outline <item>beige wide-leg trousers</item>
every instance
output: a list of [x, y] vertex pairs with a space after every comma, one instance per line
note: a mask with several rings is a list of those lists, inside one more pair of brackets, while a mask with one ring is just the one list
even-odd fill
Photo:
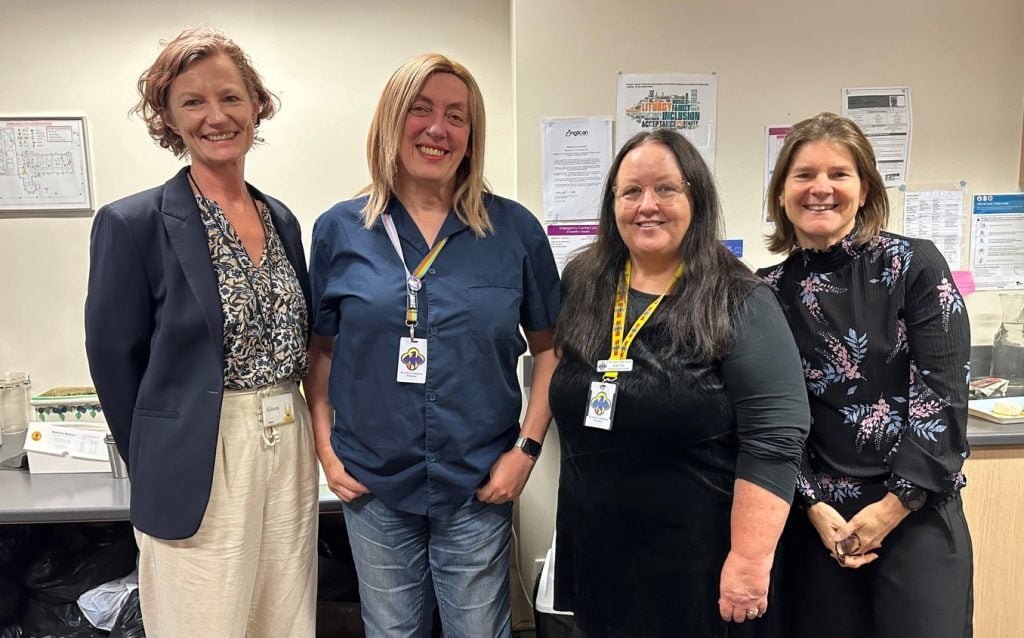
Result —
[[260, 391], [225, 391], [210, 500], [198, 532], [190, 539], [171, 541], [158, 539], [135, 530], [140, 552], [139, 574], [140, 598], [144, 627], [149, 638], [312, 638], [315, 633], [317, 562], [316, 544], [318, 501], [317, 464], [308, 409], [294, 382], [286, 382], [269, 388], [271, 394], [292, 393], [296, 423], [260, 431]]

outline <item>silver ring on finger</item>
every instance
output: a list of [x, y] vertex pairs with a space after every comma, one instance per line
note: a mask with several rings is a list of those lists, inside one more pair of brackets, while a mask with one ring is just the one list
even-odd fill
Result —
[[757, 618], [759, 614], [759, 610], [756, 608], [751, 609], [746, 609], [746, 619], [753, 619]]

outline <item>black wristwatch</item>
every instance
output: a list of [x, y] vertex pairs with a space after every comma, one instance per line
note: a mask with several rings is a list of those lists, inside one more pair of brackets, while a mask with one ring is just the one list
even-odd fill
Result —
[[537, 459], [541, 453], [542, 449], [542, 444], [539, 442], [530, 438], [524, 437], [519, 437], [515, 442], [514, 447], [520, 448], [525, 454], [533, 459]]
[[927, 499], [927, 492], [921, 488], [914, 485], [908, 485], [907, 484], [894, 486], [890, 491], [898, 497], [905, 508], [912, 512], [920, 510], [924, 506]]

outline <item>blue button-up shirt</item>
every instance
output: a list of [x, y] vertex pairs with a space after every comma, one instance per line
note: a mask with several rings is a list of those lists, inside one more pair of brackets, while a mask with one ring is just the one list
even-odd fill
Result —
[[[510, 449], [519, 429], [521, 393], [515, 366], [527, 347], [519, 328], [537, 332], [554, 326], [560, 304], [557, 269], [541, 224], [521, 204], [489, 194], [484, 199], [494, 231], [480, 238], [451, 211], [436, 239], [449, 238], [423, 280], [416, 337], [428, 340], [426, 384], [396, 382], [400, 339], [409, 335], [405, 323], [406, 273], [380, 222], [371, 230], [363, 229], [361, 213], [366, 197], [337, 204], [321, 216], [314, 225], [310, 275], [315, 332], [336, 338], [330, 378], [330, 400], [336, 412], [331, 444], [349, 472], [387, 505], [416, 515], [455, 510], [471, 498], [500, 454]], [[408, 269], [414, 270], [430, 249], [414, 222], [394, 196], [387, 209], [394, 220]]]

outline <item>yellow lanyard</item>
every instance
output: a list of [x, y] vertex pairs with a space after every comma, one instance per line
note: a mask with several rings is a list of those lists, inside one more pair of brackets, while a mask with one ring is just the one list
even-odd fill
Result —
[[[631, 267], [630, 261], [627, 259], [622, 277], [617, 285], [611, 337], [611, 351], [609, 361], [624, 360], [635, 337], [658, 307], [666, 294], [671, 291], [683, 274], [684, 268], [682, 262], [678, 267], [664, 293], [651, 302], [634, 322], [625, 337], [623, 337], [627, 304]], [[618, 371], [610, 370], [604, 373], [604, 380], [609, 382], [617, 379]]]

